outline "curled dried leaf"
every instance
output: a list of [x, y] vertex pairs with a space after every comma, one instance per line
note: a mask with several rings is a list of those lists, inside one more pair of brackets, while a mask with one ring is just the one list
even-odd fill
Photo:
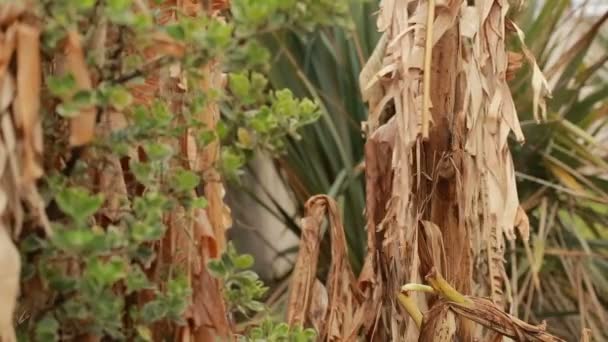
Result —
[[466, 305], [450, 302], [446, 302], [455, 313], [469, 319], [505, 336], [521, 341], [564, 342], [566, 341], [547, 332], [545, 325], [534, 326], [506, 313], [500, 309], [493, 303], [487, 299], [475, 297], [467, 297], [472, 303], [472, 305]]
[[[344, 231], [338, 209], [334, 200], [324, 195], [318, 195], [310, 198], [306, 204], [306, 215], [302, 222], [302, 238], [294, 272], [290, 287], [291, 292], [287, 309], [287, 322], [291, 325], [302, 325], [309, 321], [315, 322], [318, 327], [319, 340], [338, 340], [348, 336], [354, 336], [363, 324], [362, 315], [356, 311], [361, 305], [361, 298], [353, 272], [348, 261]], [[325, 305], [311, 304], [311, 298], [321, 296], [319, 286], [315, 289], [317, 261], [320, 247], [321, 229], [326, 214], [328, 216], [332, 245], [332, 259], [327, 282], [327, 308], [322, 310], [323, 317], [310, 317], [313, 312], [317, 312]]]
[[306, 316], [310, 309], [313, 288], [316, 278], [316, 271], [320, 249], [321, 229], [324, 215], [323, 210], [325, 208], [316, 206], [311, 208], [307, 207], [307, 215], [301, 220], [301, 229], [302, 233], [298, 253], [290, 285], [290, 294], [287, 306], [287, 322], [291, 325], [303, 325], [306, 321]]

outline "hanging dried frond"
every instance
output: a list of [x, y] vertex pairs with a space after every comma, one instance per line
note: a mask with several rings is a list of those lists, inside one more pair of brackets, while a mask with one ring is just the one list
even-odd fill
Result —
[[[348, 260], [344, 230], [335, 201], [325, 195], [318, 195], [309, 199], [306, 204], [306, 215], [302, 222], [304, 235], [300, 245], [300, 249], [290, 289], [291, 293], [287, 309], [288, 323], [294, 325], [302, 325], [309, 322], [314, 322], [317, 328], [318, 335], [321, 340], [335, 341], [352, 339], [363, 324], [361, 315], [354, 313], [360, 308], [361, 296], [357, 287], [354, 275]], [[329, 228], [332, 244], [332, 260], [326, 285], [327, 291], [316, 279], [316, 267], [318, 259], [321, 230], [325, 215], [329, 217]], [[327, 296], [325, 305], [312, 304], [312, 299]], [[322, 312], [317, 311], [322, 308]]]
[[[304, 325], [307, 321], [307, 317], [310, 309], [316, 281], [317, 266], [320, 248], [321, 237], [321, 230], [325, 213], [325, 207], [317, 205], [312, 207], [307, 207], [306, 215], [301, 222], [301, 229], [302, 233], [300, 241], [299, 250], [293, 272], [294, 275], [291, 280], [290, 287], [290, 294], [287, 306], [287, 322], [291, 325]], [[325, 317], [325, 310], [322, 314], [323, 320]]]

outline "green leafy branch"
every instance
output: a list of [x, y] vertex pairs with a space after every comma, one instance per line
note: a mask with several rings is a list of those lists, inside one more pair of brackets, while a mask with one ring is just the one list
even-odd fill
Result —
[[[254, 260], [252, 256], [247, 254], [238, 254], [231, 242], [219, 259], [211, 260], [208, 264], [208, 268], [213, 276], [221, 280], [223, 284], [224, 297], [231, 312], [237, 312], [247, 317], [250, 313], [267, 313], [268, 309], [260, 300], [268, 289], [259, 278], [258, 274], [248, 269], [253, 266]], [[238, 340], [244, 342], [264, 341], [275, 342], [306, 342], [315, 340], [316, 334], [313, 329], [304, 329], [300, 327], [291, 327], [285, 323], [280, 323], [266, 317], [261, 324], [250, 329], [247, 334], [238, 336]]]

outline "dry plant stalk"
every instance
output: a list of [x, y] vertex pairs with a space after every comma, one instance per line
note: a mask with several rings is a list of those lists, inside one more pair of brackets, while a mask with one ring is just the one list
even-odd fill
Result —
[[[337, 206], [334, 200], [324, 195], [310, 197], [305, 206], [306, 215], [302, 222], [303, 234], [290, 288], [290, 295], [287, 310], [287, 322], [291, 325], [303, 325], [309, 323], [314, 323], [320, 340], [336, 341], [343, 340], [349, 341], [355, 338], [362, 323], [362, 316], [357, 311], [361, 304], [362, 297], [357, 285], [355, 277], [348, 261], [346, 242], [343, 227]], [[322, 227], [326, 214], [329, 220], [329, 233], [331, 237], [331, 251], [332, 259], [328, 278], [325, 287], [316, 279], [316, 267], [318, 261]], [[315, 305], [314, 299], [327, 296], [327, 305]]]
[[[398, 303], [397, 295], [403, 283], [420, 283], [423, 276], [435, 267], [459, 293], [489, 298], [498, 310], [506, 308], [509, 297], [503, 261], [505, 237], [515, 240], [517, 227], [523, 239], [528, 240], [528, 221], [519, 206], [512, 159], [506, 138], [512, 132], [519, 143], [525, 141], [506, 79], [521, 65], [522, 55], [507, 52], [505, 43], [509, 32], [518, 30], [505, 16], [509, 7], [508, 0], [478, 0], [471, 6], [464, 0], [382, 0], [376, 25], [383, 35], [359, 78], [363, 99], [370, 104], [368, 120], [363, 126], [367, 139], [365, 150], [367, 237], [367, 255], [357, 286], [363, 299], [354, 311], [354, 325], [367, 340], [379, 341], [396, 340], [415, 341], [424, 339], [415, 323]], [[452, 311], [442, 307], [436, 299], [413, 292], [408, 300], [423, 311], [436, 313], [433, 331], [440, 331], [446, 341], [452, 334], [461, 341], [499, 339], [493, 332], [483, 331], [467, 320], [455, 320]], [[529, 51], [524, 48], [522, 54], [533, 67], [534, 111], [538, 120], [544, 117], [544, 100], [549, 94], [546, 82]], [[303, 280], [297, 275], [294, 282], [303, 281], [310, 290], [311, 279]], [[344, 312], [353, 312], [351, 306], [343, 306]], [[334, 336], [321, 335], [323, 340], [331, 340]], [[342, 339], [347, 340], [353, 335], [342, 335]], [[430, 107], [430, 117], [424, 114]]]
[[310, 206], [312, 199], [307, 202], [306, 209], [306, 215], [301, 222], [301, 236], [298, 255], [296, 261], [293, 271], [294, 276], [291, 281], [290, 286], [290, 293], [287, 309], [287, 323], [290, 325], [303, 325], [307, 323], [308, 313], [310, 310], [315, 283], [316, 279], [317, 267], [320, 250], [320, 244], [322, 236], [321, 231], [326, 208], [322, 205], [316, 205]]

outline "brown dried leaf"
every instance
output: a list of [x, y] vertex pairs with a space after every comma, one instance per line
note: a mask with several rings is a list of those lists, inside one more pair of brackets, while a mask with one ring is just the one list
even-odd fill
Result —
[[327, 282], [327, 288], [329, 295], [329, 301], [327, 323], [327, 331], [321, 330], [319, 333], [322, 338], [326, 336], [328, 340], [332, 341], [339, 340], [344, 336], [348, 336], [350, 332], [358, 330], [360, 322], [352, 321], [360, 301], [360, 294], [358, 291], [354, 274], [348, 260], [346, 241], [344, 230], [338, 208], [334, 200], [326, 196], [314, 196], [306, 203], [311, 206], [322, 205], [327, 207], [327, 213], [329, 218], [331, 237], [331, 250], [332, 259]]
[[29, 185], [44, 173], [38, 160], [38, 156], [42, 151], [42, 134], [39, 115], [40, 105], [41, 72], [40, 49], [39, 44], [40, 30], [36, 27], [25, 24], [17, 24], [17, 92], [14, 104], [14, 117], [16, 126], [21, 130], [23, 135], [22, 180], [23, 184]]
[[[215, 140], [204, 147], [199, 149], [199, 154], [197, 159], [198, 163], [195, 170], [205, 171], [212, 168], [214, 164], [219, 157], [219, 142]], [[200, 85], [202, 91], [208, 91], [212, 89], [222, 89], [225, 85], [225, 79], [219, 68], [219, 64], [215, 63], [211, 63], [205, 67], [207, 71]], [[213, 129], [215, 128], [220, 117], [220, 113], [217, 104], [210, 102], [198, 116], [201, 121], [207, 129]]]
[[[225, 232], [232, 224], [231, 216], [229, 207], [224, 204], [225, 189], [221, 181], [221, 177], [215, 166], [218, 159], [220, 150], [219, 141], [216, 140], [203, 147], [198, 149], [197, 163], [194, 169], [203, 173], [203, 179], [205, 183], [204, 192], [209, 204], [207, 208], [209, 219], [214, 230], [216, 239], [220, 250], [223, 250], [225, 246]], [[212, 89], [223, 88], [225, 84], [223, 75], [217, 63], [209, 63], [205, 68], [204, 73], [205, 76], [201, 84], [202, 91], [206, 91]], [[214, 129], [219, 121], [220, 112], [217, 103], [210, 102], [198, 116], [207, 129]], [[189, 160], [193, 158], [191, 156], [187, 156]]]
[[[548, 83], [539, 67], [533, 54], [526, 46], [524, 40], [525, 40], [523, 31], [514, 23], [509, 21], [507, 24], [515, 30], [522, 46], [522, 52], [532, 67], [533, 71], [532, 76], [533, 100], [533, 111], [534, 117], [537, 121], [546, 120], [546, 106], [545, 99], [551, 97], [551, 92]], [[608, 19], [608, 14], [606, 16]]]
[[422, 221], [423, 233], [419, 241], [420, 257], [422, 266], [421, 267], [421, 273], [426, 274], [431, 268], [435, 267], [440, 273], [445, 274], [445, 268], [448, 264], [445, 258], [445, 248], [442, 233], [438, 226], [432, 222], [428, 221]]
[[328, 306], [328, 295], [327, 291], [322, 283], [316, 278], [312, 290], [311, 301], [307, 315], [310, 322], [315, 331], [321, 331], [325, 323], [325, 318], [327, 314]]
[[208, 201], [208, 205], [206, 211], [214, 231], [214, 235], [218, 245], [219, 250], [224, 250], [226, 244], [225, 237], [225, 232], [232, 224], [230, 210], [224, 202], [225, 190], [218, 171], [212, 169], [205, 172], [204, 177], [205, 184], [204, 191], [205, 197]]
[[552, 79], [558, 72], [562, 70], [583, 50], [588, 48], [596, 37], [597, 33], [608, 19], [608, 12], [604, 12], [593, 24], [586, 33], [582, 35], [573, 45], [567, 48], [563, 54], [560, 54], [560, 58], [545, 72], [548, 79]]
[[[363, 101], [368, 102], [370, 107], [375, 109], [380, 102], [383, 94], [382, 87], [379, 83], [381, 75], [382, 64], [388, 38], [388, 34], [385, 32], [381, 37], [370, 57], [361, 71], [359, 78], [359, 86], [361, 90]], [[377, 117], [373, 117], [368, 120], [372, 122], [368, 127], [370, 132], [376, 130]], [[376, 109], [377, 112], [383, 110], [384, 105], [382, 108]], [[383, 74], [387, 72], [382, 72]]]
[[192, 277], [193, 299], [189, 312], [192, 322], [190, 328], [192, 331], [192, 341], [208, 341], [212, 338], [220, 337], [225, 339], [232, 335], [229, 323], [227, 320], [227, 313], [221, 290], [222, 286], [219, 281], [211, 276], [207, 270], [206, 265], [211, 259], [219, 257], [219, 250], [215, 236], [211, 225], [204, 210], [198, 208], [195, 213], [194, 234], [196, 239], [199, 243], [198, 253], [196, 258], [200, 258], [198, 268], [195, 267], [192, 271]]
[[[344, 231], [335, 201], [324, 194], [310, 197], [306, 204], [306, 215], [302, 222], [302, 231], [303, 235], [290, 288], [291, 292], [287, 309], [287, 322], [291, 325], [302, 325], [311, 320], [318, 328], [319, 340], [326, 341], [332, 341], [341, 340], [347, 336], [354, 336], [363, 324], [359, 309], [362, 297], [358, 290], [356, 281], [348, 260]], [[312, 296], [319, 296], [319, 288], [315, 295], [316, 269], [319, 250], [321, 228], [326, 214], [329, 219], [329, 230], [331, 235], [332, 259], [327, 282], [327, 309], [319, 310], [325, 313], [323, 317], [309, 317], [313, 312], [311, 302]], [[315, 303], [314, 308], [316, 312], [319, 305]]]
[[317, 265], [320, 250], [321, 232], [321, 228], [323, 221], [325, 208], [320, 206], [309, 207], [307, 204], [306, 216], [301, 220], [301, 237], [298, 254], [293, 272], [293, 276], [290, 283], [290, 294], [287, 306], [287, 323], [294, 326], [306, 324], [307, 315], [310, 310], [311, 298], [316, 277]]
[[148, 57], [151, 58], [152, 56], [155, 58], [166, 57], [164, 56], [171, 57], [180, 58], [184, 56], [186, 48], [182, 43], [176, 41], [172, 38], [165, 32], [154, 32], [151, 37], [154, 48], [153, 49], [154, 53]]
[[472, 305], [462, 304], [451, 302], [444, 302], [440, 305], [447, 305], [457, 314], [476, 322], [503, 335], [519, 341], [532, 341], [555, 342], [566, 341], [547, 332], [545, 325], [534, 326], [506, 313], [500, 309], [493, 303], [485, 298], [471, 297], [467, 297], [472, 303]]
[[[77, 90], [88, 90], [92, 89], [92, 81], [87, 67], [85, 58], [81, 43], [81, 38], [78, 32], [74, 30], [69, 30], [64, 45], [64, 67], [64, 71], [70, 73], [74, 78], [78, 88]], [[70, 134], [69, 141], [71, 146], [80, 146], [89, 143], [94, 137], [96, 121], [96, 111], [94, 107], [82, 109], [77, 115], [70, 120]]]

